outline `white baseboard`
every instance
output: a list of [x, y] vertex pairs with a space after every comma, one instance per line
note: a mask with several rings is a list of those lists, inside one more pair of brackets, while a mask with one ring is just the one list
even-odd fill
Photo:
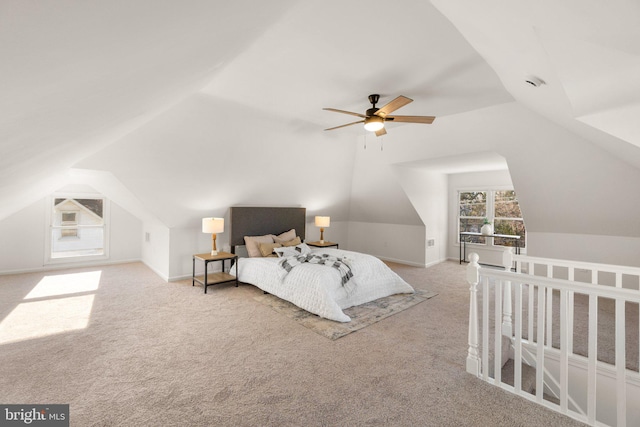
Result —
[[411, 266], [423, 268], [427, 268], [433, 266], [442, 262], [448, 260], [445, 258], [435, 261], [428, 263], [420, 263], [399, 259], [389, 257], [379, 256], [373, 255], [384, 261], [394, 262]]
[[[192, 273], [187, 273], [189, 274], [185, 274], [177, 276], [172, 276], [165, 280], [169, 282], [173, 282], [183, 280], [192, 279]], [[209, 273], [214, 273], [222, 271], [222, 267], [219, 263], [215, 263], [209, 266]], [[204, 274], [204, 268], [200, 265], [196, 270], [196, 276], [200, 276]]]
[[192, 279], [192, 274], [187, 274], [189, 275], [173, 276], [168, 278], [167, 280], [168, 282], [172, 282], [189, 279]]
[[139, 259], [130, 259], [126, 260], [108, 260], [102, 261], [80, 262], [60, 264], [49, 264], [38, 267], [21, 269], [0, 271], [0, 275], [4, 275], [21, 274], [38, 272], [55, 271], [69, 269], [91, 267], [98, 267], [107, 265], [124, 264], [138, 262], [143, 262]]
[[147, 263], [143, 261], [141, 261], [145, 266], [151, 270], [157, 275], [165, 281], [167, 282], [169, 281], [168, 276], [165, 275]]

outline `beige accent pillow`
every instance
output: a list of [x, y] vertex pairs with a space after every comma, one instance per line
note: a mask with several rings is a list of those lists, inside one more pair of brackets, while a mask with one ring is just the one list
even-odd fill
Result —
[[280, 248], [282, 245], [279, 243], [260, 243], [259, 246], [259, 250], [261, 254], [262, 257], [275, 256], [274, 249], [276, 248]]
[[283, 243], [291, 240], [295, 238], [296, 238], [296, 233], [295, 229], [292, 229], [288, 231], [281, 234], [277, 236], [273, 235], [273, 241], [277, 243]]
[[302, 243], [300, 237], [298, 236], [293, 239], [286, 242], [282, 242], [281, 246], [283, 247], [287, 247], [294, 246], [298, 245]]
[[262, 256], [258, 245], [261, 243], [274, 243], [273, 235], [266, 235], [262, 236], [244, 236], [244, 240], [249, 257], [260, 257]]

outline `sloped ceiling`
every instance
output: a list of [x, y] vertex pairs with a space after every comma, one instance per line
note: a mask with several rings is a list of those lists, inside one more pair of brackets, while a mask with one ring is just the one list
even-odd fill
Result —
[[[20, 194], [30, 194], [32, 201], [52, 190], [47, 182], [76, 163], [145, 124], [162, 112], [206, 84], [217, 69], [231, 61], [262, 33], [293, 2], [279, 0], [267, 2], [240, 1], [226, 2], [196, 1], [179, 2], [170, 0], [150, 1], [88, 1], [25, 2], [20, 0], [8, 0], [0, 2], [0, 52], [2, 72], [0, 83], [0, 198], [3, 202], [0, 217], [4, 217], [17, 199], [21, 203], [28, 201]], [[229, 16], [241, 17], [230, 22]]]
[[[320, 208], [334, 207], [342, 218], [349, 217], [349, 199], [361, 201], [359, 194], [350, 194], [351, 186], [363, 196], [375, 192], [368, 176], [376, 172], [360, 151], [363, 131], [359, 125], [326, 133], [322, 129], [352, 121], [349, 116], [323, 111], [322, 106], [361, 112], [368, 108], [367, 94], [380, 93], [382, 104], [401, 94], [415, 99], [401, 114], [435, 115], [441, 118], [455, 117], [513, 101], [575, 133], [636, 168], [640, 168], [639, 130], [636, 123], [640, 83], [631, 79], [639, 66], [638, 5], [631, 1], [602, 2], [591, 0], [554, 2], [434, 0], [366, 1], [210, 1], [60, 1], [47, 3], [6, 0], [0, 3], [0, 52], [2, 72], [0, 106], [0, 219], [56, 188], [56, 177], [73, 167], [110, 171], [166, 226], [178, 226], [235, 203], [273, 203], [273, 183], [284, 188], [276, 197], [278, 204], [302, 203]], [[404, 162], [429, 158], [419, 146], [431, 136], [428, 126], [390, 123], [386, 145], [396, 143]], [[523, 83], [525, 74], [539, 75], [547, 83], [538, 89]], [[405, 211], [396, 216], [409, 224], [416, 220], [415, 212]], [[440, 156], [466, 154], [449, 152], [435, 141]], [[365, 221], [364, 214], [375, 210], [365, 205], [358, 207]], [[499, 126], [495, 137], [505, 139]], [[322, 200], [310, 200], [313, 192]]]
[[[504, 86], [517, 101], [547, 118], [588, 139], [636, 166], [640, 168], [640, 121], [635, 119], [640, 112], [640, 82], [637, 78], [640, 68], [640, 3], [632, 0], [617, 0], [604, 2], [597, 0], [573, 0], [563, 1], [543, 0], [534, 2], [521, 0], [493, 0], [478, 2], [463, 0], [432, 0], [433, 4], [449, 19], [499, 76]], [[538, 88], [523, 83], [528, 75], [538, 76], [546, 83]]]
[[[339, 185], [349, 191], [352, 167], [339, 162], [340, 174], [327, 174], [320, 157], [353, 159], [353, 137], [363, 134], [360, 126], [329, 133], [324, 128], [351, 121], [349, 116], [322, 111], [322, 106], [362, 111], [369, 107], [367, 95], [380, 92], [382, 104], [403, 93], [416, 101], [403, 109], [403, 114], [448, 115], [512, 100], [490, 68], [447, 20], [430, 3], [414, 0], [390, 4], [381, 0], [346, 2], [331, 0], [320, 3], [303, 1], [245, 2], [60, 2], [48, 5], [15, 1], [3, 2], [0, 49], [9, 71], [3, 79], [2, 116], [3, 151], [0, 166], [0, 197], [10, 202], [23, 193], [37, 200], [52, 189], [44, 183], [71, 166], [110, 170], [170, 227], [192, 215], [194, 202], [187, 200], [184, 186], [204, 183], [214, 177], [227, 189], [233, 173], [227, 166], [247, 175], [240, 162], [244, 153], [253, 158], [260, 153], [293, 153], [291, 142], [297, 140], [304, 152], [287, 158], [289, 165], [315, 165], [329, 187]], [[234, 202], [255, 202], [265, 197], [252, 180], [234, 182], [239, 194], [252, 193]], [[176, 178], [159, 188], [160, 167]], [[289, 199], [297, 201], [306, 184], [298, 182], [288, 184], [299, 189]], [[340, 203], [348, 207], [348, 196], [340, 194], [326, 205]], [[228, 162], [216, 173], [215, 165], [221, 153]], [[201, 159], [210, 159], [211, 170], [202, 166]], [[212, 203], [203, 203], [201, 208], [212, 209]], [[13, 203], [5, 203], [5, 215]], [[224, 144], [238, 148], [219, 149]]]

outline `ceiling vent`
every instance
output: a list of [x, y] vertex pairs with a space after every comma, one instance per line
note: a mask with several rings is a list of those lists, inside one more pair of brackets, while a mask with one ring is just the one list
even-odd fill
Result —
[[535, 76], [532, 76], [530, 75], [525, 77], [525, 82], [530, 85], [536, 87], [538, 87], [546, 83], [541, 79]]

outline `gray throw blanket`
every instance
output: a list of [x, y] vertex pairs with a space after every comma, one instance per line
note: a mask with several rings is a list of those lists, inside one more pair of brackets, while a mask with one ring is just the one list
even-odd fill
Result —
[[281, 277], [283, 278], [295, 267], [303, 263], [309, 263], [329, 266], [337, 269], [340, 274], [342, 286], [345, 286], [349, 280], [354, 276], [345, 258], [340, 258], [326, 254], [309, 253], [311, 254], [306, 254], [286, 257], [279, 261], [279, 265], [281, 268]]

